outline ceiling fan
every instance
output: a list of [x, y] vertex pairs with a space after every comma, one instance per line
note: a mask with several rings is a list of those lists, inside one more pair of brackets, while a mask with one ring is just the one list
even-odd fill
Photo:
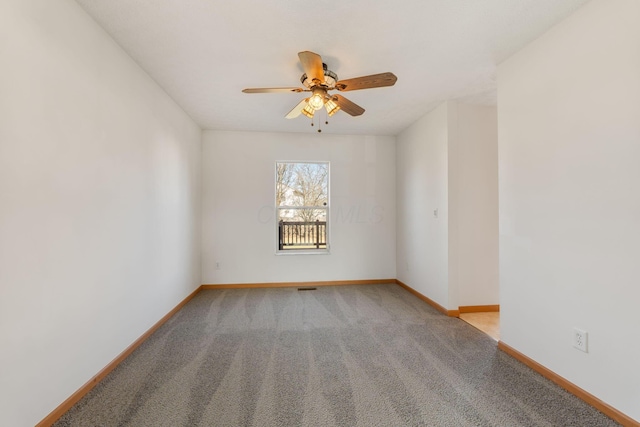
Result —
[[289, 119], [295, 118], [302, 114], [313, 119], [315, 112], [325, 108], [329, 117], [333, 115], [340, 110], [352, 116], [358, 116], [364, 113], [364, 109], [346, 98], [338, 94], [329, 94], [330, 90], [347, 91], [392, 86], [396, 83], [397, 78], [393, 73], [389, 72], [343, 80], [338, 80], [338, 75], [327, 68], [320, 55], [309, 51], [305, 51], [297, 53], [305, 72], [300, 79], [305, 88], [293, 87], [267, 88], [249, 88], [241, 91], [245, 93], [291, 93], [312, 92], [311, 96], [300, 101], [285, 117]]

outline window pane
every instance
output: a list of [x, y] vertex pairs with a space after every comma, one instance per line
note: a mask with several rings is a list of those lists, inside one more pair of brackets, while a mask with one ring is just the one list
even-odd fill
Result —
[[319, 207], [328, 206], [328, 164], [324, 163], [277, 163], [276, 190], [276, 206]]

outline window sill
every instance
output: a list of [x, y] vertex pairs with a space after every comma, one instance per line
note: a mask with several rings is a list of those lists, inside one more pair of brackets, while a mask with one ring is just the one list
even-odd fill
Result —
[[277, 250], [275, 255], [279, 256], [281, 255], [285, 256], [296, 255], [329, 255], [330, 253], [329, 249], [309, 250], [303, 250], [305, 249], [297, 250], [294, 249], [290, 250]]

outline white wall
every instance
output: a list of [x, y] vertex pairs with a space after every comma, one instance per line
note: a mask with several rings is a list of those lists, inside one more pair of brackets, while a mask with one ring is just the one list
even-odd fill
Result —
[[[636, 0], [594, 0], [501, 65], [498, 76], [500, 191], [500, 269], [502, 314], [501, 335], [504, 342], [640, 422], [640, 353], [638, 305], [640, 298], [640, 193], [638, 189], [640, 148], [640, 3]], [[585, 354], [571, 347], [574, 326], [589, 332], [589, 353]]]
[[0, 234], [0, 410], [3, 426], [29, 426], [37, 423], [86, 382], [200, 284], [200, 171], [201, 129], [71, 0], [3, 0], [0, 4]]
[[[202, 279], [205, 284], [283, 282], [376, 279], [395, 278], [395, 139], [391, 137], [359, 136], [339, 136], [315, 133], [310, 130], [308, 134], [207, 131], [203, 133], [203, 208]], [[276, 244], [275, 193], [275, 161], [330, 161], [330, 240], [331, 250], [329, 255], [275, 255]], [[216, 262], [220, 262], [220, 269], [216, 271]]]
[[497, 120], [495, 107], [460, 104], [456, 102], [446, 102], [412, 125], [397, 137], [397, 265], [398, 279], [449, 310], [457, 310], [459, 306], [488, 305], [498, 304], [498, 247]]
[[493, 106], [472, 105], [449, 101], [448, 108], [449, 159], [448, 163], [449, 189], [449, 295], [451, 307], [464, 306], [493, 305], [499, 303], [498, 256], [498, 158], [497, 109]]
[[[397, 204], [397, 279], [444, 307], [449, 308], [448, 247], [448, 124], [447, 104], [445, 103], [426, 115], [400, 134], [397, 138], [397, 185], [396, 190]], [[437, 208], [439, 217], [433, 216]]]

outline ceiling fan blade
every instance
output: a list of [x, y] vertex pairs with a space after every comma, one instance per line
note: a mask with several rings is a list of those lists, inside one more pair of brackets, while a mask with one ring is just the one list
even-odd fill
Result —
[[340, 108], [344, 112], [352, 116], [357, 116], [362, 115], [365, 111], [363, 108], [344, 97], [340, 95], [333, 95], [332, 99]]
[[393, 86], [397, 82], [397, 77], [391, 72], [377, 74], [361, 77], [338, 81], [336, 84], [336, 89], [343, 91], [347, 91], [365, 89], [389, 86]]
[[305, 90], [301, 88], [289, 87], [287, 88], [249, 88], [241, 90], [244, 93], [299, 93]]
[[308, 51], [304, 51], [298, 53], [299, 58], [307, 77], [311, 82], [316, 80], [320, 83], [325, 83], [323, 64], [321, 56], [315, 53]]
[[306, 99], [304, 99], [293, 108], [285, 117], [288, 119], [292, 119], [297, 117], [301, 115], [302, 111], [305, 107], [307, 105], [308, 99], [307, 97]]

